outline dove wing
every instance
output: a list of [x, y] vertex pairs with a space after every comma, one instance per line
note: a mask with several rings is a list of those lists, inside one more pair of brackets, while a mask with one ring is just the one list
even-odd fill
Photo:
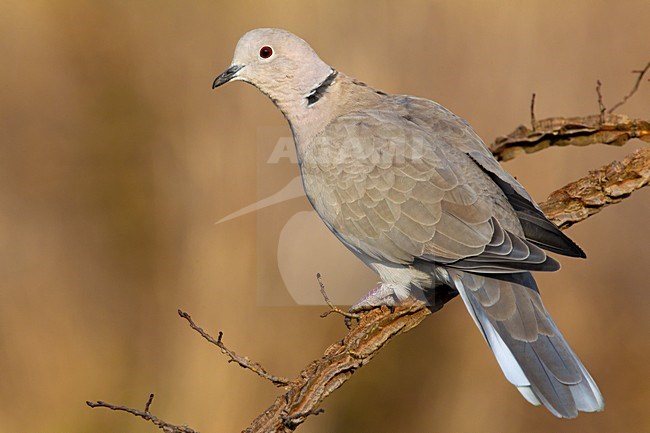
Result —
[[446, 264], [453, 267], [486, 272], [510, 272], [514, 270], [551, 270], [557, 268], [557, 263], [525, 238], [517, 217], [502, 190], [467, 154], [450, 145], [442, 134], [434, 134], [391, 110], [378, 110], [351, 113], [337, 118], [310, 144], [301, 165], [305, 190], [315, 209], [331, 230], [352, 250], [375, 260], [396, 263], [411, 263], [416, 259]]
[[501, 167], [480, 138], [466, 121], [433, 101], [409, 96], [398, 96], [395, 101], [406, 110], [415, 123], [427, 128], [433, 133], [443, 135], [446, 142], [470, 156], [475, 162], [501, 189], [514, 209], [519, 219], [527, 240], [546, 250], [573, 257], [587, 257], [580, 247], [564, 234], [551, 222], [547, 218], [539, 207], [519, 182]]

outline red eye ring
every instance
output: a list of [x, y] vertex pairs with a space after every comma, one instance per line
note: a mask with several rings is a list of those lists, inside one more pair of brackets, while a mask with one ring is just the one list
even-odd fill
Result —
[[259, 54], [261, 58], [266, 59], [270, 57], [273, 53], [273, 51], [271, 47], [267, 46], [263, 46], [260, 50]]

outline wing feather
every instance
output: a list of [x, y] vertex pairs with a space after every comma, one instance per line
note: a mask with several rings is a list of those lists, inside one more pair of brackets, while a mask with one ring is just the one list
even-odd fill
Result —
[[418, 259], [446, 264], [461, 269], [494, 273], [531, 270], [554, 270], [558, 264], [532, 242], [525, 238], [523, 229], [504, 192], [476, 162], [445, 136], [436, 135], [405, 120], [391, 112], [366, 112], [340, 116], [327, 127], [319, 141], [329, 145], [313, 147], [301, 162], [305, 187], [316, 210], [343, 242], [359, 253], [394, 263], [412, 262]]

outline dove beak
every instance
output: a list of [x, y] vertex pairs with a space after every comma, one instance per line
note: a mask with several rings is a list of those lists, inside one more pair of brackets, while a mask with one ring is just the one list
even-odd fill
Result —
[[245, 65], [232, 65], [217, 77], [215, 79], [212, 86], [212, 90], [226, 83], [236, 77], [236, 75]]

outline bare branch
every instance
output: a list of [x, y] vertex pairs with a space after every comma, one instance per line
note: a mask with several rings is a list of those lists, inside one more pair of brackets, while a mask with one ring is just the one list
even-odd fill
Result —
[[628, 99], [635, 94], [638, 89], [643, 78], [646, 73], [650, 68], [650, 60], [642, 70], [635, 70], [631, 72], [638, 74], [638, 76], [632, 89], [627, 95], [623, 97], [623, 99], [610, 108], [608, 111], [609, 114], [613, 113], [615, 110], [627, 102]]
[[230, 359], [229, 362], [235, 362], [243, 368], [251, 370], [259, 376], [271, 382], [278, 387], [285, 387], [290, 384], [290, 380], [282, 377], [269, 374], [259, 363], [252, 361], [247, 357], [242, 357], [226, 347], [222, 342], [223, 332], [219, 331], [218, 338], [216, 339], [210, 335], [200, 327], [196, 325], [189, 314], [179, 309], [178, 312], [179, 316], [185, 319], [189, 323], [190, 327], [200, 334], [205, 339], [219, 348], [223, 354], [227, 355]]
[[145, 406], [144, 412], [142, 411], [124, 406], [115, 405], [101, 401], [92, 402], [87, 400], [86, 404], [92, 408], [103, 407], [112, 410], [126, 412], [151, 422], [164, 432], [167, 433], [199, 433], [198, 431], [194, 430], [186, 425], [180, 425], [180, 426], [169, 423], [151, 414], [149, 410], [155, 394], [150, 394], [149, 398]]
[[326, 312], [321, 314], [320, 317], [324, 318], [333, 313], [339, 314], [346, 318], [345, 323], [348, 329], [352, 328], [350, 319], [360, 319], [360, 314], [346, 312], [333, 305], [328, 296], [326, 292], [325, 287], [322, 281], [321, 274], [317, 272], [317, 278], [319, 285], [321, 293], [325, 301], [330, 308], [330, 310]]
[[589, 175], [567, 185], [551, 194], [546, 202], [542, 203], [541, 207], [549, 218], [562, 229], [566, 228], [599, 212], [607, 206], [619, 202], [630, 195], [634, 191], [648, 185], [650, 181], [650, 147], [645, 147], [634, 152], [621, 161], [615, 161], [596, 170], [592, 171]]
[[536, 131], [537, 125], [536, 119], [535, 116], [535, 102], [536, 94], [532, 93], [530, 108], [530, 112], [531, 124], [532, 131]]
[[150, 408], [154, 398], [154, 394], [152, 392], [149, 396], [147, 403], [145, 405], [145, 413], [150, 413]]
[[601, 125], [605, 122], [605, 118], [606, 108], [603, 102], [603, 97], [601, 91], [602, 84], [600, 80], [597, 80], [596, 90], [598, 98], [599, 112], [599, 120]]
[[503, 161], [509, 160], [522, 153], [533, 153], [551, 146], [565, 146], [569, 145], [582, 146], [599, 143], [610, 145], [621, 146], [630, 140], [636, 138], [650, 142], [650, 122], [639, 119], [632, 119], [627, 116], [618, 114], [607, 114], [601, 122], [598, 115], [594, 116], [564, 118], [560, 117], [544, 119], [536, 122], [536, 130], [531, 130], [522, 124], [516, 130], [506, 136], [498, 137], [489, 147], [497, 159]]

